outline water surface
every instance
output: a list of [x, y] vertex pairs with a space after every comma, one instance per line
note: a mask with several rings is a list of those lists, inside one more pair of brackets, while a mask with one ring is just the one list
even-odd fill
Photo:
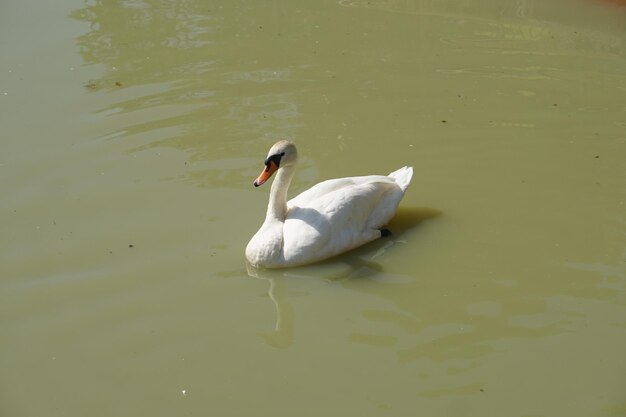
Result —
[[[626, 189], [626, 8], [610, 2], [520, 1], [404, 1], [248, 2], [66, 1], [53, 3], [9, 1], [0, 6], [0, 123], [2, 127], [0, 273], [1, 312], [0, 409], [1, 416], [342, 415], [375, 416], [626, 416], [626, 289], [624, 236]], [[406, 164], [414, 166], [414, 180], [391, 227], [394, 236], [318, 265], [282, 271], [256, 271], [246, 267], [242, 250], [263, 219], [270, 187], [251, 187], [271, 144], [285, 136], [297, 142], [302, 157], [292, 194], [326, 178], [388, 172]]]

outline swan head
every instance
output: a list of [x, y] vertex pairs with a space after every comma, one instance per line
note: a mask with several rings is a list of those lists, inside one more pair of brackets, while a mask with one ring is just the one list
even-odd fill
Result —
[[295, 144], [286, 140], [281, 140], [272, 146], [264, 163], [265, 167], [257, 179], [253, 183], [255, 187], [257, 187], [265, 183], [278, 169], [295, 165], [297, 161], [297, 150]]

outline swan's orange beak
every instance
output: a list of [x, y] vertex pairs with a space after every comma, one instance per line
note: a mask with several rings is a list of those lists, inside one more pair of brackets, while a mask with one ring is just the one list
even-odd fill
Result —
[[269, 161], [269, 162], [261, 173], [258, 177], [253, 183], [255, 187], [257, 187], [265, 183], [278, 168], [278, 165], [273, 161]]

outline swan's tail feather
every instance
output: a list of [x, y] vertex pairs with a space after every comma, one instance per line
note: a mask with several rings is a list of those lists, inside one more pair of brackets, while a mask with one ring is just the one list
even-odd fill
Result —
[[393, 178], [403, 191], [404, 192], [407, 188], [412, 178], [413, 172], [413, 167], [405, 166], [389, 174], [389, 177]]

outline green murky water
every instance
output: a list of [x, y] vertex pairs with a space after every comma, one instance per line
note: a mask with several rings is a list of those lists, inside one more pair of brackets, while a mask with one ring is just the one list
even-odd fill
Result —
[[[157, 416], [190, 415], [243, 416], [626, 416], [626, 167], [626, 6], [590, 1], [350, 1], [298, 2], [106, 1], [21, 2], [8, 0], [0, 8], [0, 125], [2, 130], [0, 234], [0, 416]], [[296, 193], [326, 178], [388, 172], [406, 164], [415, 166], [414, 180], [391, 227], [395, 236], [318, 265], [283, 271], [247, 271], [242, 250], [263, 219], [269, 189], [251, 187], [271, 143], [284, 136], [297, 142], [303, 159], [291, 191]]]

